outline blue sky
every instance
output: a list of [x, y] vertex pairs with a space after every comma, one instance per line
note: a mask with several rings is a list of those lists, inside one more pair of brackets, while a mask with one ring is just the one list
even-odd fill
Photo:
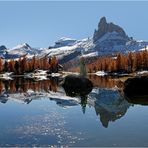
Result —
[[39, 2], [35, 1], [29, 2], [8, 2], [0, 2], [0, 45], [5, 45], [10, 48], [18, 44], [26, 42], [33, 47], [48, 47], [49, 45], [53, 45], [55, 41], [62, 37], [69, 37], [79, 39], [86, 38], [92, 36], [95, 28], [97, 27], [99, 20], [102, 16], [106, 16], [108, 22], [113, 22], [119, 25], [124, 28], [124, 29], [128, 35], [138, 39], [148, 40], [148, 14], [147, 10], [148, 2], [146, 1], [141, 2], [127, 1], [122, 2], [112, 1], [97, 1], [93, 2], [89, 1], [80, 1], [71, 2], [65, 1], [60, 2], [56, 1], [55, 2], [49, 1]]

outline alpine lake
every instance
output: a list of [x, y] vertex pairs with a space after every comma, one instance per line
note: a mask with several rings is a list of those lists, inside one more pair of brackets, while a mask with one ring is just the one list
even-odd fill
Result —
[[22, 77], [16, 77], [11, 80], [0, 79], [0, 132], [0, 147], [6, 147], [10, 146], [13, 147], [30, 147], [34, 146], [45, 147], [55, 146], [56, 147], [105, 147], [119, 147], [148, 146], [148, 105], [148, 100], [145, 102], [136, 101], [130, 102], [125, 96], [122, 87], [122, 82], [120, 82], [119, 78], [105, 77], [101, 77], [94, 75], [87, 76], [93, 82], [93, 89], [86, 95], [82, 95], [77, 94], [72, 96], [69, 96], [62, 86], [63, 78], [58, 77], [43, 79], [45, 80], [33, 79], [29, 79]]

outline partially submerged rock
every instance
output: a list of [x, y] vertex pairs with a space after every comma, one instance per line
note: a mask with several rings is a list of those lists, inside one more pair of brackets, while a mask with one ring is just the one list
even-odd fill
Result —
[[143, 105], [148, 105], [148, 96], [140, 96], [131, 98], [126, 97], [126, 99], [129, 103]]
[[137, 99], [141, 99], [139, 100], [144, 99], [145, 101], [145, 98], [147, 102], [148, 100], [148, 77], [146, 76], [141, 76], [143, 77], [139, 77], [131, 78], [127, 79], [124, 84], [124, 92], [126, 97], [131, 100]]
[[68, 96], [74, 96], [78, 95], [81, 96], [85, 96], [89, 94], [92, 90], [93, 86], [92, 82], [88, 79], [84, 77], [75, 75], [70, 75], [66, 76], [64, 81], [63, 85], [62, 85], [65, 91]]

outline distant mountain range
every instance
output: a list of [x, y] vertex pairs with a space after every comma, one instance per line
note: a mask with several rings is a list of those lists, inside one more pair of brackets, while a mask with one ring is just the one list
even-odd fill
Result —
[[35, 55], [41, 57], [45, 56], [43, 55], [53, 56], [55, 55], [59, 60], [62, 63], [67, 62], [70, 60], [81, 57], [81, 56], [88, 57], [101, 56], [110, 55], [114, 55], [120, 52], [121, 53], [125, 53], [131, 51], [136, 51], [141, 50], [147, 47], [148, 45], [148, 41], [138, 41], [128, 36], [125, 32], [120, 26], [116, 25], [113, 23], [107, 23], [106, 18], [102, 17], [99, 22], [98, 27], [94, 32], [94, 33], [93, 37], [88, 38], [80, 40], [73, 39], [64, 37], [57, 41], [56, 41], [54, 46], [50, 46], [47, 48], [34, 48], [30, 47], [27, 43], [22, 44], [10, 49], [6, 48], [4, 45], [0, 46], [0, 57], [6, 59], [12, 59], [18, 58], [25, 55], [29, 58], [31, 58]]

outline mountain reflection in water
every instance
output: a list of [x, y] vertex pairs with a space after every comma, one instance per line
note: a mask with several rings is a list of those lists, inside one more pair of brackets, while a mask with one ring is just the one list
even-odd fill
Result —
[[95, 102], [94, 106], [96, 113], [96, 114], [100, 116], [100, 120], [101, 122], [104, 127], [108, 127], [108, 125], [110, 121], [114, 121], [120, 118], [125, 115], [126, 112], [130, 105], [121, 95], [118, 90], [114, 89], [100, 89], [98, 93], [96, 92], [90, 94], [91, 97], [95, 98]]
[[66, 96], [66, 94], [63, 88], [59, 84], [59, 80], [58, 78], [54, 78], [46, 80], [39, 81], [35, 81], [31, 79], [17, 78], [13, 80], [0, 80], [0, 99], [1, 103], [5, 103], [9, 100], [11, 100], [28, 104], [32, 101], [34, 100], [46, 98], [56, 101], [57, 105], [64, 107], [70, 106], [74, 106], [80, 104], [82, 108], [82, 112], [85, 113], [86, 107], [86, 105], [94, 107], [97, 116], [100, 116], [100, 120], [102, 124], [104, 127], [108, 127], [109, 122], [113, 121], [113, 122], [125, 115], [125, 114], [127, 110], [131, 104], [126, 101], [117, 88], [118, 83], [117, 82], [117, 81], [111, 78], [107, 77], [89, 76], [89, 78], [93, 83], [94, 87], [92, 91], [92, 92], [87, 95], [82, 97], [78, 96], [70, 97]]

